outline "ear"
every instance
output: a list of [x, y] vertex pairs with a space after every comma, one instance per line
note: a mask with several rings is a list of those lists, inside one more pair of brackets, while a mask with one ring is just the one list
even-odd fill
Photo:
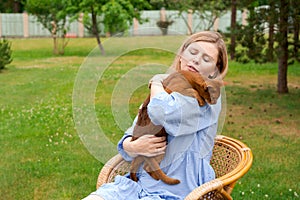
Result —
[[219, 99], [220, 93], [220, 88], [218, 87], [208, 86], [208, 91], [210, 95], [210, 102], [208, 103], [212, 104], [216, 104], [217, 102], [218, 97]]

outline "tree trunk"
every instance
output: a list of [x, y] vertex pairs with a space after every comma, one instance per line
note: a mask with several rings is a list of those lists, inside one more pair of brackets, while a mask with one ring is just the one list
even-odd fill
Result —
[[97, 24], [97, 20], [96, 16], [97, 17], [95, 12], [94, 11], [93, 6], [92, 8], [92, 30], [93, 34], [96, 38], [98, 46], [103, 56], [104, 54], [105, 56], [105, 51], [101, 42], [98, 29]]
[[272, 62], [274, 61], [274, 28], [275, 28], [274, 26], [276, 18], [277, 12], [276, 10], [274, 1], [271, 1], [270, 4], [269, 15], [268, 19], [269, 25], [269, 33], [268, 42], [267, 57], [267, 61]]
[[299, 53], [299, 47], [300, 43], [299, 42], [299, 37], [300, 21], [299, 17], [300, 18], [299, 14], [300, 10], [300, 6], [299, 6], [298, 2], [294, 1], [292, 1], [292, 8], [293, 12], [292, 16], [293, 24], [292, 22], [293, 28], [293, 43], [294, 41], [293, 50], [293, 55], [295, 59], [299, 62], [300, 62], [300, 57], [298, 51]]
[[57, 23], [54, 21], [51, 22], [52, 28], [51, 33], [53, 40], [53, 46], [54, 44], [53, 49], [53, 53], [54, 55], [58, 55], [58, 43], [57, 38], [58, 40], [57, 35]]
[[255, 55], [257, 50], [256, 50], [254, 41], [255, 35], [255, 20], [254, 18], [255, 14], [254, 7], [250, 7], [249, 9], [249, 13], [250, 17], [248, 19], [248, 24], [249, 24], [247, 28], [248, 28], [247, 32], [245, 38], [246, 36], [248, 51], [248, 57], [251, 59], [255, 59]]
[[293, 50], [295, 58], [298, 62], [300, 62], [299, 49], [300, 44], [299, 39], [299, 30], [300, 26], [298, 21], [296, 20], [295, 19], [294, 26], [294, 48]]
[[19, 13], [20, 11], [20, 2], [19, 2], [15, 0], [14, 0], [13, 5], [13, 9], [14, 13]]
[[274, 55], [273, 57], [274, 49], [274, 23], [273, 25], [272, 20], [270, 20], [269, 25], [269, 33], [268, 42], [267, 57], [267, 61], [272, 62], [274, 61]]
[[278, 56], [278, 77], [277, 92], [280, 93], [288, 93], [287, 80], [288, 57], [288, 38], [287, 40], [288, 32], [288, 0], [280, 0], [280, 8], [279, 35], [278, 40], [279, 38], [279, 46], [278, 51], [279, 49]]
[[235, 31], [236, 29], [236, 0], [232, 0], [231, 3], [231, 37], [230, 52], [230, 56], [231, 60], [234, 60], [235, 59], [235, 55], [236, 39]]

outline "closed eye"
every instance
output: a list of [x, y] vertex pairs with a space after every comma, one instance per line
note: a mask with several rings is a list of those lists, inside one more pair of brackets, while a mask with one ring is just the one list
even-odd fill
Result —
[[203, 58], [204, 61], [207, 62], [212, 62], [213, 60], [213, 58], [212, 57], [208, 55], [204, 55]]
[[190, 48], [189, 51], [192, 55], [196, 55], [198, 52], [198, 50], [193, 48]]

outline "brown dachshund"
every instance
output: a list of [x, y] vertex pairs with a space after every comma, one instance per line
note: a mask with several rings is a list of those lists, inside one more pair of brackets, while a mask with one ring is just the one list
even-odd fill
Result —
[[[194, 72], [186, 71], [182, 71], [175, 72], [171, 74], [163, 81], [163, 85], [166, 92], [170, 93], [175, 91], [184, 95], [193, 97], [197, 99], [199, 105], [202, 106], [207, 103], [211, 104], [215, 104], [217, 100], [220, 95], [220, 88], [222, 84], [221, 82], [216, 80], [210, 79], [204, 80], [200, 74]], [[167, 176], [160, 168], [159, 164], [165, 155], [159, 155], [154, 157], [138, 156], [132, 160], [130, 168], [130, 176], [133, 181], [138, 181], [136, 173], [140, 165], [144, 162], [144, 168], [153, 178], [157, 180], [161, 180], [168, 184], [177, 184], [181, 182], [177, 179], [175, 179]], [[142, 106], [139, 110], [137, 122], [133, 131], [132, 142], [143, 135], [150, 134], [159, 137], [168, 136], [165, 130], [162, 126], [153, 124], [150, 119], [147, 112], [147, 106], [150, 100], [150, 94], [144, 102]]]

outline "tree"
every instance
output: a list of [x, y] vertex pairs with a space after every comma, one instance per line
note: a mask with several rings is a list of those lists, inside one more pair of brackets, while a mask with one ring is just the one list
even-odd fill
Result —
[[0, 7], [0, 13], [18, 13], [23, 12], [24, 6], [24, 1], [22, 0], [1, 0]]
[[288, 57], [288, 17], [289, 1], [287, 0], [280, 0], [279, 9], [280, 9], [279, 20], [279, 25], [278, 40], [276, 40], [281, 42], [279, 42], [278, 55], [278, 73], [277, 92], [280, 93], [288, 93], [287, 81], [287, 77]]
[[299, 48], [300, 46], [299, 38], [300, 20], [300, 7], [299, 3], [295, 1], [291, 1], [290, 9], [289, 9], [291, 13], [291, 22], [290, 27], [292, 27], [293, 31], [293, 53], [292, 55], [296, 61], [300, 62]]
[[246, 8], [248, 12], [247, 24], [238, 26], [239, 30], [234, 33], [238, 33], [237, 38], [242, 46], [243, 47], [243, 51], [242, 53], [238, 53], [238, 51], [236, 57], [237, 61], [241, 61], [238, 59], [246, 60], [248, 60], [243, 57], [241, 57], [245, 52], [249, 60], [253, 60], [258, 63], [262, 63], [265, 62], [265, 56], [263, 56], [263, 51], [265, 47], [266, 43], [265, 34], [265, 21], [263, 17], [262, 18], [264, 9], [258, 9], [259, 5], [257, 1], [252, 1], [252, 3], [251, 4], [248, 0], [249, 3]]
[[[53, 40], [54, 47], [53, 48], [53, 53], [56, 55], [60, 54], [64, 54], [64, 48], [66, 47], [67, 43], [65, 40], [65, 36], [67, 31], [67, 27], [66, 20], [67, 15], [65, 11], [67, 7], [67, 2], [64, 0], [27, 0], [26, 7], [25, 7], [28, 12], [36, 16], [38, 21], [51, 33]], [[61, 38], [61, 45], [59, 39], [59, 38]]]
[[231, 38], [230, 42], [231, 41], [229, 50], [230, 52], [230, 56], [231, 60], [234, 60], [235, 56], [236, 39], [236, 34], [234, 33], [236, 29], [236, 22], [237, 6], [237, 1], [235, 0], [231, 0], [231, 23], [230, 32]]
[[76, 19], [79, 19], [79, 14], [83, 12], [83, 23], [85, 28], [96, 38], [97, 42], [97, 43], [102, 54], [105, 54], [105, 52], [101, 42], [100, 35], [101, 29], [99, 16], [101, 16], [102, 12], [102, 6], [107, 2], [104, 0], [70, 0], [68, 3], [68, 10], [67, 10], [69, 14], [73, 14]]
[[0, 39], [0, 70], [4, 69], [6, 65], [12, 62], [11, 53], [12, 53], [11, 48], [11, 43], [5, 39]]
[[[80, 13], [84, 13], [83, 21], [85, 28], [90, 31], [97, 41], [97, 43], [102, 54], [105, 54], [105, 51], [101, 42], [100, 35], [101, 31], [104, 31], [113, 34], [127, 30], [129, 26], [133, 23], [133, 18], [136, 18], [140, 22], [142, 22], [140, 11], [151, 6], [146, 1], [142, 0], [109, 0], [111, 1], [103, 0], [69, 0], [68, 12], [76, 15], [77, 20]], [[104, 29], [105, 30], [101, 29], [101, 24], [104, 24]]]
[[[253, 1], [247, 5], [250, 14], [247, 20], [248, 24], [247, 26], [242, 26], [241, 29], [243, 33], [238, 35], [239, 41], [246, 50], [247, 56], [257, 62], [272, 62], [275, 54], [278, 60], [277, 92], [280, 93], [288, 93], [287, 74], [289, 59], [291, 55], [297, 58], [298, 52], [297, 48], [299, 45], [299, 6], [290, 0], [273, 0], [265, 1], [259, 0], [261, 1]], [[289, 30], [294, 33], [293, 42], [289, 43], [288, 38], [288, 32]], [[294, 46], [293, 54], [289, 54], [289, 46]], [[245, 1], [252, 1], [250, 0], [242, 0]], [[267, 40], [264, 38], [267, 36]]]
[[[278, 20], [276, 16], [278, 16], [278, 10], [276, 7], [276, 2], [273, 0], [271, 0], [270, 3], [269, 11], [267, 15], [267, 20], [269, 24], [268, 39], [268, 46], [266, 54], [267, 61], [269, 62], [273, 62], [274, 60], [274, 51], [275, 33], [275, 26], [278, 22]], [[275, 17], [274, 15], [275, 13]]]
[[103, 20], [105, 27], [105, 31], [108, 32], [113, 35], [117, 33], [121, 33], [128, 29], [131, 24], [132, 26], [133, 20], [135, 18], [141, 23], [143, 23], [146, 19], [142, 19], [141, 16], [140, 11], [145, 9], [146, 8], [150, 8], [150, 4], [143, 0], [118, 0], [120, 1], [113, 0], [115, 1], [110, 1], [105, 4], [102, 9], [104, 14], [104, 20]]

